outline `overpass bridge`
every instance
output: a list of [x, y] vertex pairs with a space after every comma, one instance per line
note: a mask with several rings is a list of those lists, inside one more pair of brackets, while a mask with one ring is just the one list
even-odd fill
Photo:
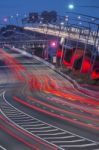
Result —
[[78, 41], [87, 45], [93, 45], [91, 46], [96, 47], [96, 49], [99, 53], [99, 33], [97, 32], [92, 32], [88, 30], [84, 29], [80, 30], [76, 28], [72, 27], [71, 27], [67, 29], [68, 28], [62, 28], [64, 29], [60, 30], [56, 27], [56, 29], [54, 26], [50, 28], [50, 26], [46, 25], [44, 26], [32, 27], [24, 27], [25, 30], [30, 30], [30, 31], [42, 33], [48, 35], [52, 35], [60, 38], [64, 38], [65, 40], [65, 38], [76, 42]]
[[[10, 44], [13, 45], [20, 44], [20, 45], [24, 43], [25, 45], [29, 45], [31, 48], [31, 44], [34, 47], [38, 45], [46, 45], [46, 43], [42, 44], [43, 43], [42, 40], [46, 40], [49, 35], [54, 36], [60, 39], [60, 38], [65, 39], [63, 43], [64, 44], [68, 44], [70, 40], [71, 41], [75, 41], [76, 45], [79, 43], [79, 44], [83, 43], [85, 45], [82, 49], [86, 49], [88, 45], [90, 45], [92, 46], [92, 50], [95, 51], [99, 52], [99, 18], [86, 15], [73, 12], [66, 12], [66, 14], [65, 16], [61, 16], [57, 15], [56, 17], [56, 21], [48, 21], [48, 18], [45, 18], [45, 19], [40, 16], [42, 15], [38, 13], [38, 17], [36, 18], [35, 18], [35, 16], [31, 17], [35, 19], [29, 21], [29, 15], [27, 18], [23, 18], [21, 21], [21, 24], [24, 29], [30, 31], [28, 30], [33, 31], [33, 36], [35, 31], [37, 35], [37, 33], [40, 34], [40, 33], [42, 34], [41, 41], [39, 41], [39, 39], [36, 35], [36, 39], [31, 39], [34, 41], [29, 41], [29, 38], [26, 39], [26, 41], [21, 41], [22, 37], [21, 37], [19, 42], [19, 38], [17, 43], [17, 41], [7, 41], [9, 45]], [[1, 42], [1, 45], [3, 45], [6, 43]], [[47, 35], [45, 37], [44, 39], [43, 35]], [[23, 21], [24, 19], [25, 21], [25, 22]], [[34, 12], [33, 15], [35, 14]], [[35, 44], [36, 43], [38, 44]]]
[[12, 46], [13, 48], [13, 46], [16, 47], [25, 48], [26, 47], [30, 48], [41, 47], [43, 48], [47, 45], [48, 41], [49, 40], [44, 40], [36, 39], [34, 40], [21, 40], [17, 41], [19, 40], [15, 41], [17, 40], [13, 41], [9, 40], [0, 41], [0, 47], [2, 47], [8, 45]]
[[[45, 20], [47, 22], [43, 22], [43, 17], [42, 19], [41, 14], [38, 13], [38, 17], [36, 18], [36, 22], [35, 20], [31, 20], [30, 23], [26, 21], [29, 20], [29, 15], [27, 18], [23, 18], [21, 21], [20, 19], [22, 27], [26, 30], [34, 31], [33, 32], [33, 36], [34, 34], [34, 33], [39, 34], [40, 34], [41, 32], [42, 36], [40, 40], [36, 35], [36, 39], [32, 39], [31, 41], [28, 37], [26, 40], [22, 41], [22, 36], [19, 41], [19, 39], [15, 41], [9, 40], [6, 41], [6, 40], [0, 42], [0, 46], [2, 46], [6, 44], [14, 45], [17, 46], [17, 45], [21, 46], [21, 44], [24, 48], [24, 45], [30, 47], [45, 47], [48, 41], [47, 40], [49, 35], [56, 37], [59, 39], [61, 38], [66, 40], [63, 41], [63, 44], [67, 44], [68, 46], [69, 41], [75, 41], [76, 45], [75, 43], [76, 47], [78, 44], [78, 42], [80, 46], [82, 42], [83, 46], [84, 44], [83, 49], [89, 48], [88, 47], [88, 45], [91, 45], [91, 50], [96, 51], [98, 54], [99, 52], [99, 18], [86, 15], [73, 12], [66, 12], [66, 14], [65, 16], [61, 16], [57, 15], [57, 18], [55, 22], [48, 22]], [[26, 22], [22, 22], [24, 19], [25, 21]], [[45, 37], [43, 36], [44, 34], [45, 36]], [[46, 19], [48, 19], [47, 17]]]

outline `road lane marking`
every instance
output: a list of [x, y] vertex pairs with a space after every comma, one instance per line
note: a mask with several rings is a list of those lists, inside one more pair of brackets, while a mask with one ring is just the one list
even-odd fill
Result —
[[47, 129], [52, 127], [48, 126], [46, 127], [42, 127], [36, 128], [30, 127], [32, 128], [28, 127], [30, 128], [24, 128], [28, 130], [31, 129]]
[[41, 134], [37, 134], [40, 135], [44, 135], [48, 136], [49, 135], [53, 136], [54, 135], [58, 135], [63, 134], [63, 135], [67, 133], [63, 132], [61, 133], [53, 133], [45, 134], [47, 133]]
[[72, 138], [76, 136], [70, 135], [70, 136], [66, 136], [58, 137], [47, 137], [43, 139], [63, 139]]
[[78, 147], [84, 147], [95, 146], [97, 144], [93, 143], [89, 143], [91, 144], [86, 144], [80, 145], [82, 144], [78, 145], [63, 145], [59, 146], [63, 148], [64, 147], [73, 147], [71, 148]]
[[52, 130], [40, 131], [30, 131], [35, 133], [36, 132], [43, 132], [43, 133], [56, 131], [59, 129], [52, 129]]
[[24, 126], [24, 124], [21, 126], [26, 127], [30, 127], [28, 126], [32, 127], [30, 126], [34, 127], [37, 126], [35, 127], [44, 126], [46, 125], [42, 124], [25, 124]]
[[[91, 144], [93, 144], [97, 145], [98, 143], [99, 145], [99, 143], [94, 141], [80, 136], [72, 133], [68, 131], [66, 131], [64, 130], [51, 125], [40, 120], [36, 118], [35, 119], [35, 120], [39, 120], [39, 122], [43, 122], [45, 124], [51, 126], [49, 127], [54, 127], [54, 132], [56, 127], [57, 130], [58, 128], [58, 132], [61, 131], [62, 133], [60, 134], [63, 134], [63, 130], [65, 135], [67, 133], [68, 133], [75, 136], [76, 137], [74, 138], [79, 137], [91, 142], [95, 142]], [[8, 102], [7, 102], [5, 98], [5, 94], [3, 92], [3, 97], [5, 101], [8, 105], [8, 106], [13, 108], [19, 112], [21, 112], [24, 113], [23, 112], [13, 106]], [[26, 131], [30, 134], [32, 133], [30, 132], [29, 132], [14, 122], [12, 122], [14, 121], [9, 118], [2, 112], [4, 115], [6, 117], [13, 123], [15, 124], [25, 131]], [[53, 144], [50, 142], [46, 140], [44, 140], [45, 139], [37, 136], [40, 134], [34, 135], [36, 134], [32, 134], [39, 138], [43, 140], [50, 144], [55, 145], [53, 146], [60, 147], [57, 145]], [[30, 116], [29, 117], [34, 119], [35, 118], [25, 113], [23, 114], [26, 114], [26, 116]], [[42, 133], [41, 135], [43, 135]], [[26, 121], [26, 123], [27, 123], [27, 122]], [[59, 134], [60, 133], [58, 133], [58, 134]], [[49, 135], [49, 134], [48, 133], [48, 135]], [[61, 147], [61, 149], [62, 149], [62, 148]]]
[[80, 139], [78, 140], [65, 141], [52, 141], [52, 143], [65, 143], [63, 142], [68, 143], [74, 143], [78, 142], [85, 141], [85, 139]]
[[2, 146], [0, 144], [0, 149], [3, 150], [8, 150], [6, 149]]

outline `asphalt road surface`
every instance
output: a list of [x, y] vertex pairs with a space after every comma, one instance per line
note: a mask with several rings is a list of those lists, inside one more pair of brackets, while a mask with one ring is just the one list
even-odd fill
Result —
[[19, 54], [15, 55], [13, 51], [8, 55], [4, 56], [4, 60], [10, 58], [10, 63], [6, 64], [5, 66], [1, 66], [0, 70], [1, 74], [0, 79], [0, 102], [1, 116], [0, 114], [1, 122], [0, 141], [1, 149], [14, 150], [19, 149], [23, 150], [27, 149], [32, 150], [32, 149], [51, 150], [61, 149], [64, 150], [99, 150], [99, 107], [98, 92], [93, 92], [93, 96], [89, 91], [88, 94], [84, 94], [84, 92], [81, 92], [74, 88], [73, 84], [72, 84], [66, 79], [50, 68], [45, 64], [33, 58], [29, 58]]

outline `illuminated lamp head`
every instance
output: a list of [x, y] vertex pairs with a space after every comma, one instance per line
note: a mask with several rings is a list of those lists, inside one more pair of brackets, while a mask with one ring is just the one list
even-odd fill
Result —
[[68, 7], [70, 10], [73, 10], [75, 6], [73, 4], [69, 4]]
[[5, 22], [9, 21], [8, 20], [6, 17], [2, 20]]
[[52, 41], [50, 45], [52, 46], [50, 47], [56, 47], [57, 45], [58, 44], [54, 41]]

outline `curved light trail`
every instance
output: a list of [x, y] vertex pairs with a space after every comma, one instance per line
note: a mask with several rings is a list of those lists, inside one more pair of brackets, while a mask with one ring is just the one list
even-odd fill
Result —
[[[5, 86], [5, 92], [2, 93], [3, 89], [1, 89], [0, 100], [1, 118], [2, 122], [1, 129], [4, 130], [13, 137], [20, 141], [29, 147], [33, 148], [37, 150], [46, 148], [54, 150], [59, 149], [65, 150], [66, 149], [74, 149], [78, 150], [80, 148], [92, 148], [94, 149], [99, 147], [99, 141], [97, 142], [88, 138], [83, 137], [81, 132], [77, 135], [73, 133], [77, 127], [81, 130], [87, 130], [87, 132], [92, 132], [91, 135], [99, 132], [99, 109], [98, 92], [94, 98], [95, 95], [93, 91], [94, 96], [90, 96], [86, 94], [86, 90], [80, 90], [75, 89], [71, 82], [61, 76], [45, 64], [35, 59], [28, 59], [24, 56], [14, 58], [13, 55], [7, 53], [0, 49], [0, 53], [2, 54], [5, 64], [4, 68], [12, 71], [8, 72], [9, 76], [9, 81], [11, 85], [9, 89]], [[39, 112], [39, 119], [29, 115], [29, 111]], [[64, 130], [62, 124], [63, 120], [66, 127], [69, 122], [72, 131]], [[55, 125], [50, 124], [48, 120], [42, 121], [45, 116], [49, 118], [51, 117]], [[12, 85], [12, 76], [9, 75], [12, 74], [15, 81]], [[57, 121], [60, 126], [62, 128], [57, 128]], [[34, 144], [31, 143], [31, 137], [34, 141]], [[25, 136], [30, 140], [26, 142]], [[21, 62], [28, 62], [28, 65], [24, 65], [26, 64]], [[16, 108], [13, 106], [14, 104], [20, 108]], [[35, 140], [39, 144], [35, 146]], [[19, 109], [23, 109], [24, 107], [24, 112]], [[7, 123], [9, 128], [6, 127]], [[15, 129], [15, 132], [12, 131]], [[25, 110], [28, 109], [28, 111]], [[19, 138], [18, 136], [19, 133]]]

